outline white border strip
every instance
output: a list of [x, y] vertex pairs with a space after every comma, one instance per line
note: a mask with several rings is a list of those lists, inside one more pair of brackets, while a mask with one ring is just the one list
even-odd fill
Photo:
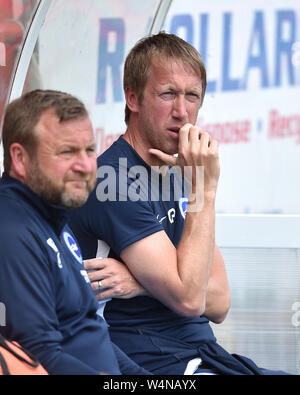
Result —
[[149, 33], [150, 35], [159, 33], [164, 23], [165, 19], [170, 7], [172, 0], [161, 0], [152, 23]]
[[216, 242], [219, 247], [244, 248], [300, 248], [300, 215], [281, 215], [277, 214], [273, 215], [237, 214], [217, 214], [216, 219]]
[[51, 4], [51, 0], [42, 0], [39, 4], [30, 26], [22, 48], [15, 74], [13, 80], [8, 102], [10, 102], [22, 95], [23, 90], [26, 77], [29, 65], [35, 46], [37, 40], [40, 32], [41, 27], [43, 23], [49, 8]]

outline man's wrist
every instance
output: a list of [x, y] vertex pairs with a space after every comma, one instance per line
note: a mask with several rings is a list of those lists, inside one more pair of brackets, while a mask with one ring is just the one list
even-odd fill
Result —
[[204, 208], [208, 208], [209, 207], [214, 208], [215, 206], [216, 193], [213, 191], [209, 192], [205, 192], [205, 194], [190, 194], [188, 198], [188, 202], [187, 211], [196, 212], [201, 212]]

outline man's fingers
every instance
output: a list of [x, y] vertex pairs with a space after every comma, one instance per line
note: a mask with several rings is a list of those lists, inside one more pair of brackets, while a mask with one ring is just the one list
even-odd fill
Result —
[[151, 149], [153, 148], [149, 149], [149, 153], [156, 156], [159, 159], [164, 163], [168, 165], [174, 166], [176, 163], [176, 157], [175, 157], [172, 155], [167, 154], [157, 149]]
[[104, 290], [100, 292], [99, 292], [95, 295], [97, 300], [100, 301], [107, 299], [113, 298], [114, 296], [114, 294], [113, 289], [108, 289]]
[[98, 269], [100, 270], [94, 269], [96, 270], [88, 271], [88, 276], [91, 282], [97, 281], [101, 280], [102, 282], [103, 276], [107, 273], [103, 272], [103, 268], [102, 270], [100, 269]]
[[205, 150], [210, 147], [211, 142], [211, 138], [209, 134], [206, 132], [202, 131], [201, 134], [200, 143], [200, 147]]
[[179, 134], [178, 153], [183, 152], [188, 148], [189, 144], [190, 134], [190, 130], [193, 125], [189, 123], [187, 123], [180, 128]]
[[106, 265], [105, 258], [92, 258], [94, 259], [84, 260], [84, 266], [86, 270], [95, 270], [104, 268]]
[[[97, 292], [101, 292], [105, 289], [110, 288], [109, 281], [109, 279], [103, 279], [99, 280], [98, 278], [95, 280], [91, 280], [90, 275], [89, 273], [89, 277], [91, 282], [91, 286], [93, 290], [93, 291]], [[100, 281], [100, 285], [99, 287], [99, 283]]]
[[219, 144], [217, 140], [212, 140], [210, 144], [210, 148], [213, 153], [218, 153], [218, 150]]

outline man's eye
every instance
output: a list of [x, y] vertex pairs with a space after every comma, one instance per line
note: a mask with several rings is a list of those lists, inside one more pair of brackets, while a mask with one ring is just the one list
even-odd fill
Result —
[[167, 100], [173, 100], [175, 98], [176, 94], [173, 92], [169, 91], [167, 92], [163, 92], [160, 96], [162, 99]]
[[94, 155], [96, 150], [94, 149], [96, 148], [88, 148], [86, 151], [88, 155], [92, 155], [90, 156]]
[[193, 102], [198, 101], [201, 99], [199, 95], [200, 94], [194, 93], [190, 93], [186, 94], [186, 97], [188, 100]]
[[63, 156], [69, 156], [73, 155], [74, 151], [73, 149], [62, 149], [64, 150], [60, 151], [60, 155]]

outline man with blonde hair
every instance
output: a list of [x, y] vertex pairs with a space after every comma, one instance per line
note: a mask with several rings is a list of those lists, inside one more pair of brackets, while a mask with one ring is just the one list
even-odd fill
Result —
[[247, 358], [227, 353], [217, 342], [208, 321], [219, 323], [226, 317], [230, 303], [230, 294], [225, 267], [221, 254], [215, 243], [215, 202], [220, 170], [218, 150], [218, 143], [196, 125], [197, 116], [203, 102], [206, 86], [206, 71], [201, 57], [195, 48], [177, 36], [162, 32], [140, 40], [128, 54], [124, 69], [124, 89], [126, 100], [125, 120], [128, 129], [107, 151], [98, 158], [98, 183], [86, 204], [74, 212], [70, 224], [79, 241], [85, 259], [108, 255], [122, 261], [128, 269], [127, 287], [115, 281], [116, 275], [106, 260], [87, 261], [87, 268], [98, 269], [90, 274], [93, 289], [99, 291], [98, 300], [111, 297], [104, 310], [104, 316], [108, 322], [112, 339], [135, 361], [155, 374], [263, 374], [262, 370]]

